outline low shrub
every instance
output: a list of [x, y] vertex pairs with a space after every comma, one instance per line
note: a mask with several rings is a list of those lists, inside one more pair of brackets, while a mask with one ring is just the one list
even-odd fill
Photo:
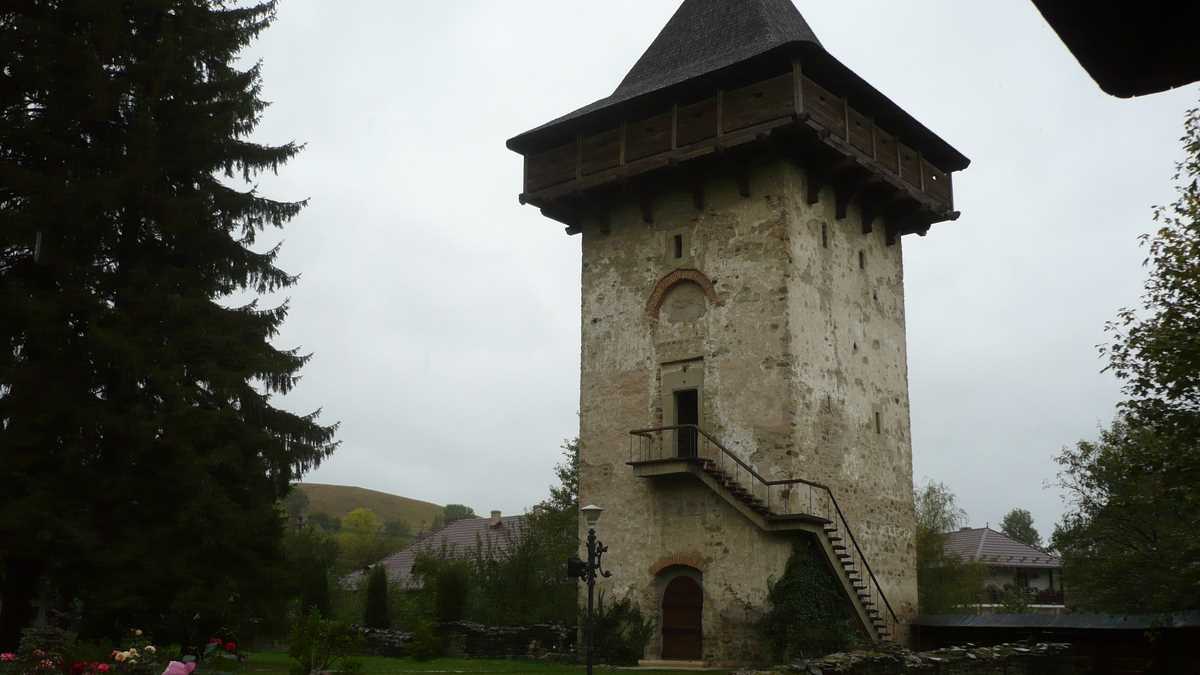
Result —
[[409, 655], [417, 661], [428, 661], [443, 655], [444, 647], [441, 637], [439, 636], [433, 623], [429, 621], [419, 621], [414, 626], [412, 632], [412, 639], [408, 646]]
[[[639, 607], [628, 598], [607, 604], [604, 591], [600, 592], [593, 617], [593, 647], [596, 660], [611, 665], [635, 665], [644, 656], [645, 650], [655, 631], [655, 623], [652, 618], [644, 617]], [[580, 616], [581, 626], [586, 622], [586, 614]]]
[[362, 671], [362, 664], [351, 657], [361, 648], [361, 637], [348, 625], [335, 621], [323, 619], [319, 611], [312, 609], [298, 620], [291, 633], [289, 655], [294, 661], [290, 669], [291, 675], [307, 675], [334, 670], [344, 675], [356, 675]]

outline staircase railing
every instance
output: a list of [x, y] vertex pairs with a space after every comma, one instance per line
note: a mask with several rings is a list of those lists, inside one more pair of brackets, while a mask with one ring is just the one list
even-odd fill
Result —
[[[677, 425], [631, 431], [629, 463], [633, 466], [669, 462], [687, 461], [703, 465], [706, 461], [711, 468], [727, 476], [745, 492], [752, 508], [756, 502], [765, 510], [769, 518], [785, 518], [799, 516], [814, 516], [829, 521], [826, 531], [834, 542], [834, 549], [844, 561], [842, 565], [864, 606], [886, 609], [875, 613], [890, 636], [895, 636], [898, 620], [831, 489], [823, 484], [799, 478], [768, 480], [710, 434], [696, 425]], [[837, 541], [849, 542], [849, 546], [839, 545]], [[880, 632], [881, 625], [876, 624], [875, 629]]]

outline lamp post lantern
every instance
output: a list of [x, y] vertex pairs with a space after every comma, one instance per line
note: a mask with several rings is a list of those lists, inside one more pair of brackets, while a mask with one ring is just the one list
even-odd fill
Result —
[[587, 551], [587, 562], [573, 556], [567, 560], [567, 577], [583, 580], [587, 583], [588, 592], [585, 631], [586, 668], [587, 675], [593, 675], [594, 625], [593, 621], [594, 605], [594, 590], [597, 577], [609, 578], [612, 574], [602, 569], [602, 557], [609, 549], [597, 539], [595, 527], [604, 509], [593, 504], [580, 509], [589, 528], [586, 545]]

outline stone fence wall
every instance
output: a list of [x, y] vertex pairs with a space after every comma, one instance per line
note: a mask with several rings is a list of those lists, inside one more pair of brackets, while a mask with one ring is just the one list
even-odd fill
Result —
[[1075, 669], [1070, 644], [1035, 644], [1019, 643], [985, 647], [955, 647], [920, 653], [893, 646], [879, 651], [868, 651], [834, 654], [818, 659], [801, 660], [784, 672], [808, 675], [1071, 675], [1083, 672]]
[[[549, 655], [570, 653], [574, 649], [575, 630], [564, 626], [549, 624], [512, 627], [496, 627], [466, 622], [451, 622], [437, 625], [436, 632], [445, 647], [447, 656], [461, 658], [499, 659], [516, 658], [543, 658]], [[400, 630], [386, 630], [359, 628], [371, 653], [386, 656], [405, 656], [413, 637], [412, 633]]]

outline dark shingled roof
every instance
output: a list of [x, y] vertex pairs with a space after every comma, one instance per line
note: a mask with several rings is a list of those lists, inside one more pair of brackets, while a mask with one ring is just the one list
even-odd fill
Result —
[[[377, 565], [383, 565], [387, 571], [389, 582], [402, 588], [416, 588], [420, 586], [419, 579], [412, 575], [412, 568], [418, 557], [423, 554], [459, 559], [474, 555], [479, 545], [487, 555], [503, 554], [525, 534], [526, 516], [501, 517], [497, 523], [490, 518], [474, 518], [455, 521], [440, 530], [423, 536], [407, 548], [380, 561]], [[341, 583], [345, 587], [356, 588], [364, 576], [363, 572], [355, 572], [343, 578]]]
[[736, 64], [784, 45], [795, 43], [810, 43], [820, 46], [819, 40], [790, 0], [755, 0], [751, 2], [730, 2], [726, 0], [693, 0], [684, 3], [645, 53], [634, 66], [610, 98], [603, 100], [610, 104], [671, 86]]
[[965, 560], [979, 562], [989, 566], [1025, 568], [1061, 568], [1062, 564], [1060, 559], [1033, 547], [1016, 541], [1002, 533], [987, 528], [977, 529], [966, 528], [945, 535], [944, 550]]
[[766, 64], [787, 64], [793, 56], [803, 56], [805, 71], [850, 99], [851, 103], [909, 142], [945, 170], [956, 171], [967, 168], [969, 160], [827, 52], [791, 0], [685, 0], [676, 13], [611, 95], [509, 140], [508, 148], [521, 153], [535, 152], [563, 142], [576, 132], [599, 131], [606, 124], [614, 124], [631, 109], [652, 108], [658, 98], [673, 96], [711, 78], [730, 76], [741, 69], [758, 70]]

